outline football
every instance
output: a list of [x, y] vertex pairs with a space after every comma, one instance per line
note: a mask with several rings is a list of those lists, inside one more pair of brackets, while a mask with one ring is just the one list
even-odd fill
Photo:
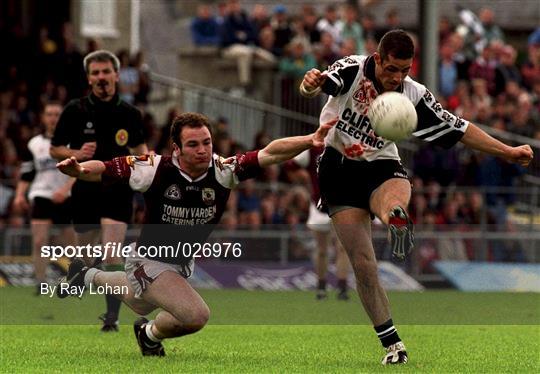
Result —
[[387, 92], [376, 97], [369, 107], [367, 115], [370, 120], [371, 125], [377, 135], [389, 140], [398, 141], [408, 138], [417, 129], [417, 114], [413, 104], [406, 96], [396, 92]]

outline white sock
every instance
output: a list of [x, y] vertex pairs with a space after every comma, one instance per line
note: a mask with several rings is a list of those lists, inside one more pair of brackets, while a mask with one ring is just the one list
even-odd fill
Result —
[[91, 268], [89, 269], [88, 269], [84, 277], [84, 282], [87, 288], [88, 287], [93, 283], [94, 278], [98, 272], [99, 272], [103, 271], [95, 268]]
[[151, 320], [146, 324], [145, 331], [148, 338], [152, 341], [158, 343], [162, 341], [162, 339], [157, 338], [152, 332], [152, 326], [154, 322], [154, 320]]

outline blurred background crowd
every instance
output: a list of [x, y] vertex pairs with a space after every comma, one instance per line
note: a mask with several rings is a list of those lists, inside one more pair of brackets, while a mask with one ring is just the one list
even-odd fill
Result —
[[[381, 36], [390, 29], [402, 27], [398, 9], [388, 9], [383, 19], [377, 19], [368, 7], [359, 6], [353, 2], [330, 4], [321, 9], [311, 5], [296, 6], [293, 12], [287, 4], [257, 4], [248, 11], [236, 0], [198, 4], [197, 14], [189, 23], [194, 48], [218, 48], [223, 59], [237, 62], [240, 85], [234, 93], [242, 97], [250, 95], [253, 81], [249, 64], [258, 59], [274, 66], [276, 76], [290, 84], [287, 90], [295, 89], [306, 71], [315, 67], [322, 70], [344, 55], [373, 53]], [[540, 27], [516, 44], [508, 40], [492, 9], [485, 7], [474, 13], [466, 9], [459, 9], [459, 22], [452, 23], [445, 15], [439, 19], [439, 56], [437, 97], [444, 107], [458, 115], [477, 123], [532, 139], [540, 140]], [[21, 25], [2, 22], [0, 26], [1, 42], [6, 52], [0, 62], [0, 225], [21, 225], [28, 220], [26, 213], [11, 209], [12, 191], [19, 177], [20, 162], [29, 139], [41, 131], [39, 113], [45, 102], [56, 99], [63, 104], [86, 93], [87, 84], [82, 64], [84, 55], [102, 47], [98, 39], [88, 39], [84, 49], [74, 43], [73, 26], [67, 21], [58, 29], [40, 28], [37, 32], [25, 33]], [[433, 228], [451, 225], [465, 231], [476, 225], [492, 225], [511, 230], [513, 223], [507, 216], [516, 203], [516, 193], [510, 191], [481, 193], [483, 187], [513, 187], [526, 170], [491, 157], [465, 151], [459, 147], [448, 151], [421, 144], [410, 167], [414, 190], [411, 207], [415, 222]], [[232, 195], [222, 223], [230, 229], [240, 226], [259, 227], [265, 224], [285, 224], [293, 230], [305, 223], [309, 209], [311, 179], [298, 171], [299, 166], [289, 162], [281, 166], [269, 167], [257, 180], [246, 182]], [[169, 154], [168, 129], [172, 118], [183, 110], [179, 107], [171, 107], [166, 122], [158, 124], [152, 111], [152, 82], [144, 51], [131, 55], [126, 48], [116, 52], [121, 62], [119, 89], [123, 99], [139, 107], [143, 114], [146, 138], [149, 148], [160, 154]], [[272, 138], [264, 131], [259, 132], [251, 144], [242, 144], [230, 135], [228, 118], [216, 117], [214, 132], [215, 151], [226, 157], [245, 150], [265, 146]], [[432, 258], [474, 259], [474, 245], [463, 239], [433, 246], [426, 240], [419, 249], [427, 269]], [[517, 241], [490, 246], [490, 258], [496, 260], [521, 261], [525, 257]], [[141, 219], [143, 206], [139, 197], [136, 201], [135, 222]], [[420, 61], [417, 57], [410, 75], [419, 79]], [[417, 41], [417, 30], [407, 28]], [[422, 47], [417, 43], [418, 56]]]

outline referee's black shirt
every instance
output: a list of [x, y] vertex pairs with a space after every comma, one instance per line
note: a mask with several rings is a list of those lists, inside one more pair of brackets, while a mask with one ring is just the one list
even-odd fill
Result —
[[72, 149], [80, 149], [85, 142], [97, 142], [96, 151], [92, 159], [105, 161], [116, 157], [130, 154], [128, 147], [133, 148], [144, 143], [142, 117], [140, 111], [135, 107], [123, 101], [117, 94], [109, 101], [101, 101], [93, 93], [88, 96], [70, 101], [60, 116], [51, 144], [53, 146], [68, 146]]

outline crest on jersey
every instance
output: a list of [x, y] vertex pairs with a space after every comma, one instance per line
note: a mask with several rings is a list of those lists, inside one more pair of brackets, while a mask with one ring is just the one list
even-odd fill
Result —
[[115, 136], [115, 140], [118, 146], [124, 146], [127, 144], [128, 140], [128, 133], [125, 129], [122, 129], [118, 130]]
[[211, 188], [204, 188], [202, 191], [202, 196], [203, 202], [207, 205], [212, 205], [215, 201], [215, 190]]
[[95, 134], [95, 131], [93, 123], [89, 121], [88, 123], [87, 121], [85, 128], [83, 132], [85, 134]]
[[178, 185], [174, 184], [172, 185], [170, 185], [166, 190], [164, 194], [164, 196], [172, 200], [179, 200], [181, 197], [180, 189]]
[[151, 166], [154, 166], [154, 155], [152, 154], [144, 154], [146, 155], [132, 156], [126, 156], [125, 159], [126, 163], [133, 169], [135, 169], [135, 165], [137, 161], [145, 162], [148, 161]]
[[355, 92], [354, 92], [352, 97], [354, 101], [353, 102], [355, 109], [363, 115], [366, 115], [369, 107], [369, 104], [376, 98], [378, 94], [374, 85], [369, 79], [364, 77], [359, 83]]

